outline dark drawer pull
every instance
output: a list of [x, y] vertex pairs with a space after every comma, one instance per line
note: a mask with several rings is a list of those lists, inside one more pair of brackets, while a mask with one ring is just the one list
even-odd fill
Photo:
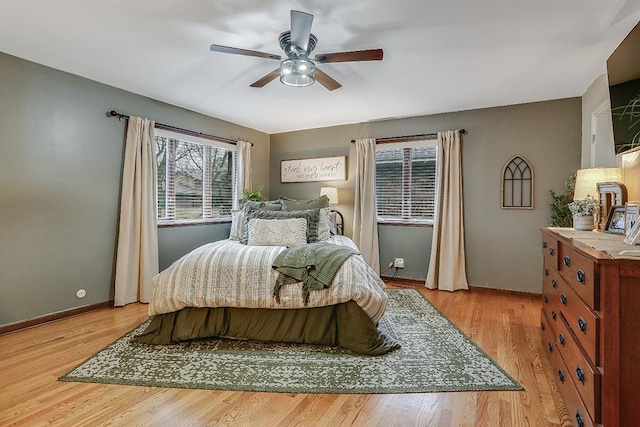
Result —
[[545, 248], [547, 248], [547, 242], [545, 241], [542, 242], [542, 247]]
[[548, 348], [549, 352], [552, 352], [553, 350], [553, 345], [552, 343], [548, 343]]
[[584, 421], [579, 411], [576, 411], [575, 417], [576, 425], [579, 427], [584, 427]]
[[561, 369], [559, 369], [557, 375], [559, 380], [563, 383], [564, 383], [564, 375]]
[[545, 303], [549, 302], [548, 301], [548, 298], [545, 294], [543, 297], [544, 304]]
[[541, 323], [540, 326], [543, 331], [545, 330], [545, 324], [543, 323]]
[[557, 281], [554, 279], [552, 279], [551, 283], [553, 288], [557, 288]]
[[545, 276], [549, 276], [549, 271], [546, 267], [544, 270], [544, 274]]
[[585, 272], [582, 270], [578, 270], [577, 272], [577, 276], [576, 276], [579, 283], [585, 284]]
[[565, 266], [569, 267], [570, 265], [570, 257], [568, 256], [564, 256], [563, 261], [565, 265]]
[[577, 322], [578, 327], [582, 332], [586, 333], [587, 327], [587, 322], [581, 317], [580, 316]]
[[561, 303], [564, 305], [568, 304], [567, 303], [567, 298], [566, 294], [562, 293], [560, 297]]
[[576, 369], [576, 376], [578, 380], [584, 384], [585, 380], [585, 375], [581, 367], [578, 365]]
[[552, 309], [552, 313], [551, 315], [553, 320], [556, 320], [556, 316], [557, 316], [556, 312], [553, 310]]
[[552, 247], [550, 247], [548, 251], [549, 253], [549, 255], [553, 256], [554, 254], [554, 248]]
[[565, 346], [565, 338], [563, 334], [559, 334], [558, 339], [561, 345]]

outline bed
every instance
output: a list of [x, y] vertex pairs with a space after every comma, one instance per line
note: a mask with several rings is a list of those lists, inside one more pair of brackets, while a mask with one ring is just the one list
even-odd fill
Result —
[[[325, 208], [290, 210], [288, 214], [271, 212], [267, 209], [245, 208], [237, 222], [245, 225], [234, 231], [234, 223], [229, 239], [206, 244], [188, 253], [154, 278], [152, 298], [149, 306], [150, 324], [134, 341], [149, 344], [168, 344], [197, 339], [216, 337], [337, 346], [362, 354], [373, 355], [384, 354], [399, 347], [398, 341], [378, 330], [377, 323], [384, 313], [387, 301], [384, 281], [365, 263], [352, 239], [323, 230]], [[284, 284], [275, 292], [274, 286], [282, 275], [272, 266], [292, 247], [306, 250], [316, 246], [327, 252], [351, 252], [340, 264], [329, 285], [306, 292], [302, 282]], [[258, 228], [261, 224], [276, 228], [270, 233]], [[275, 245], [269, 243], [286, 243], [297, 238], [299, 243], [292, 245]], [[309, 217], [318, 212], [317, 220]], [[309, 235], [311, 228], [316, 237]]]

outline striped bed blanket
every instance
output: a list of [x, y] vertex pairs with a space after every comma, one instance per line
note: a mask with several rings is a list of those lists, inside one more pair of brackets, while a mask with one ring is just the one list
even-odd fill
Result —
[[[229, 307], [291, 309], [327, 306], [354, 300], [375, 323], [382, 317], [387, 304], [386, 285], [368, 265], [359, 254], [351, 256], [340, 267], [330, 287], [312, 292], [305, 306], [301, 283], [287, 284], [280, 289], [279, 302], [273, 297], [273, 288], [279, 274], [272, 266], [276, 257], [286, 248], [281, 246], [248, 246], [232, 240], [223, 240], [201, 246], [181, 258], [153, 278], [153, 292], [149, 308], [150, 316], [178, 311], [186, 307]], [[354, 242], [345, 236], [332, 236], [327, 242], [358, 250]]]

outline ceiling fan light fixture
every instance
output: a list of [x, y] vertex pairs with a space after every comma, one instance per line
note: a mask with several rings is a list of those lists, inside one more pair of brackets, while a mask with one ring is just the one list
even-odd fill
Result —
[[280, 68], [280, 81], [287, 86], [300, 87], [305, 87], [315, 83], [315, 77], [314, 73], [315, 69], [315, 64], [311, 61], [305, 58], [298, 58], [296, 59], [289, 59], [282, 61]]

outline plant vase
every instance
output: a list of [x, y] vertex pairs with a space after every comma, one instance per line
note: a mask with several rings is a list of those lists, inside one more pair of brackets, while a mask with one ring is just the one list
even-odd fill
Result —
[[573, 228], [577, 230], [593, 230], [594, 226], [594, 215], [573, 215]]

